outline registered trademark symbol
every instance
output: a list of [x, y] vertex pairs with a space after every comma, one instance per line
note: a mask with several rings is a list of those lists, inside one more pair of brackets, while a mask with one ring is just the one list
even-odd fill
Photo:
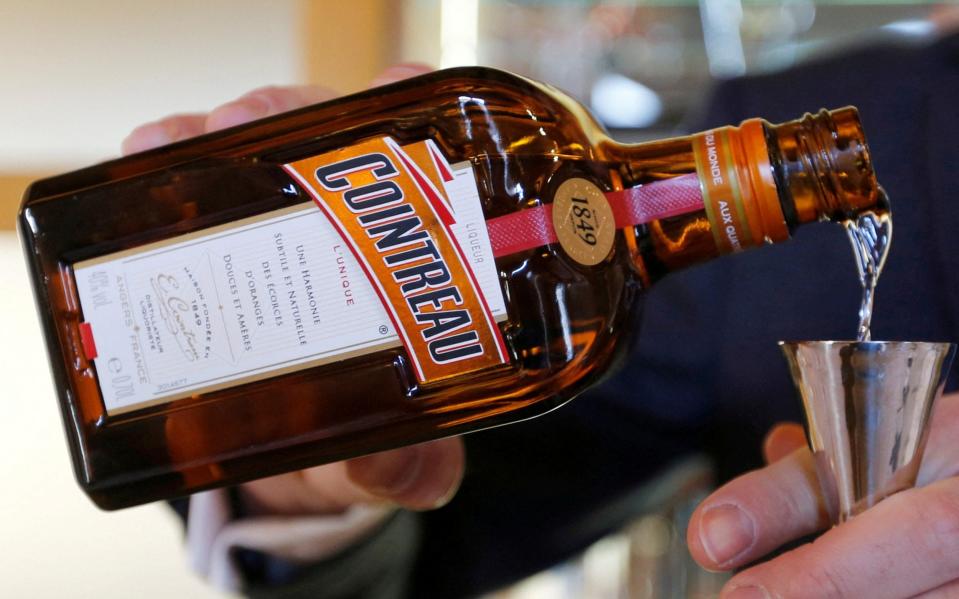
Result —
[[381, 335], [385, 335], [388, 334], [389, 330], [387, 326], [385, 325], [380, 325], [378, 329], [378, 330]]

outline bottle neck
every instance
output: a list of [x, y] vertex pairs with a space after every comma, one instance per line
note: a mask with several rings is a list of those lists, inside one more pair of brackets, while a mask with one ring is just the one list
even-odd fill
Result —
[[723, 127], [681, 138], [630, 146], [611, 143], [607, 154], [620, 165], [624, 186], [639, 189], [654, 186], [669, 193], [672, 181], [683, 175], [697, 179], [703, 209], [635, 226], [634, 262], [647, 279], [728, 253], [787, 239], [796, 226], [820, 220], [845, 221], [866, 210], [888, 211], [874, 174], [855, 108], [822, 112], [776, 126], [760, 119], [747, 120], [737, 127]]
[[815, 115], [807, 113], [801, 118], [778, 125], [763, 122], [766, 133], [766, 141], [784, 215], [791, 227], [820, 220], [846, 221], [865, 211], [872, 210], [887, 212], [890, 206], [877, 182], [859, 117], [855, 108], [847, 107], [832, 111], [822, 110]]

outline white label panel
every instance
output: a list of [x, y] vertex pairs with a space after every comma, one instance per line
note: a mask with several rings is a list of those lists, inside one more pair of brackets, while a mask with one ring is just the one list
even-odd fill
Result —
[[[90, 325], [97, 352], [94, 362], [108, 413], [117, 413], [215, 389], [401, 345], [384, 307], [352, 254], [316, 206], [310, 203], [77, 264], [74, 269], [84, 321]], [[466, 162], [454, 166], [454, 179], [445, 185], [455, 216], [453, 232], [475, 274], [491, 312], [497, 320], [505, 319], [505, 306], [472, 170]]]

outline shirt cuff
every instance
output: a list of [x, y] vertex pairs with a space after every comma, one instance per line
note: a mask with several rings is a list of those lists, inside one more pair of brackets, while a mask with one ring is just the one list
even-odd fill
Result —
[[262, 516], [234, 519], [228, 493], [224, 488], [196, 494], [191, 497], [187, 525], [187, 556], [191, 569], [215, 587], [227, 591], [237, 592], [244, 587], [243, 575], [233, 556], [234, 550], [241, 548], [255, 550], [294, 562], [303, 563], [322, 560], [339, 552], [373, 531], [396, 509], [385, 505], [355, 504], [343, 512], [330, 515], [300, 516]]

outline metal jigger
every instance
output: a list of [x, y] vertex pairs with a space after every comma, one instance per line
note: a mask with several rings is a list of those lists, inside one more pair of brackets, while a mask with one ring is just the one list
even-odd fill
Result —
[[807, 437], [815, 459], [817, 474], [828, 512], [834, 525], [843, 522], [893, 493], [914, 486], [927, 435], [929, 417], [935, 400], [942, 392], [949, 366], [955, 354], [955, 345], [947, 343], [909, 342], [878, 342], [807, 341], [780, 343], [804, 407]]

